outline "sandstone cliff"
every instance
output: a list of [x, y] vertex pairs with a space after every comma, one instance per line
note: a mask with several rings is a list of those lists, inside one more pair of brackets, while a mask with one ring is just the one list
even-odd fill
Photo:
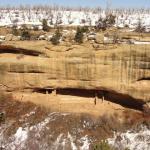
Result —
[[24, 91], [33, 92], [44, 89], [84, 89], [89, 90], [104, 91], [108, 98], [111, 98], [117, 101], [127, 101], [132, 103], [132, 101], [136, 101], [142, 104], [150, 102], [150, 46], [140, 45], [123, 45], [112, 49], [95, 51], [91, 46], [87, 47], [75, 45], [68, 47], [62, 46], [58, 46], [54, 47], [50, 46], [46, 43], [38, 44], [35, 42], [25, 42], [19, 43], [9, 43], [10, 46], [0, 45], [0, 88], [6, 91]]

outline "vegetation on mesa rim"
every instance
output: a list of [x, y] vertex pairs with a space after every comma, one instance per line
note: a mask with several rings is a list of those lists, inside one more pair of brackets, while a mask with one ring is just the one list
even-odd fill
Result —
[[24, 25], [21, 31], [21, 39], [24, 40], [30, 40], [31, 36], [31, 35], [26, 26]]
[[95, 30], [99, 30], [97, 31], [101, 30], [105, 31], [108, 27], [112, 27], [115, 23], [116, 16], [115, 16], [111, 14], [110, 14], [108, 15], [107, 15], [105, 19], [104, 19], [100, 17], [98, 21], [97, 20], [97, 24], [95, 28], [97, 29]]
[[19, 31], [17, 30], [17, 26], [15, 24], [12, 28], [12, 34], [16, 36], [19, 36]]
[[61, 34], [59, 29], [58, 28], [55, 32], [55, 33], [52, 38], [51, 41], [53, 45], [57, 45], [61, 42], [60, 41], [62, 34]]
[[43, 31], [49, 32], [47, 31], [49, 31], [49, 27], [47, 23], [47, 20], [45, 19], [42, 20]]
[[83, 43], [83, 41], [84, 33], [83, 35], [84, 31], [82, 28], [78, 27], [77, 28], [76, 34], [74, 40], [76, 41], [74, 42], [81, 43], [79, 44]]

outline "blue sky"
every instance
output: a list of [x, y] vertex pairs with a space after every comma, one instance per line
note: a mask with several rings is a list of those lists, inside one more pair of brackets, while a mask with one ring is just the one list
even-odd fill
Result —
[[[106, 7], [106, 1], [108, 0], [0, 0], [0, 6], [7, 5], [15, 5], [26, 4], [24, 5], [29, 4], [31, 5], [38, 4], [36, 5], [41, 4], [56, 4], [68, 6], [90, 6], [92, 7], [97, 6]], [[112, 7], [123, 7], [121, 8], [128, 7], [142, 7], [146, 8], [149, 7], [150, 9], [150, 0], [110, 0], [112, 1], [111, 4]]]

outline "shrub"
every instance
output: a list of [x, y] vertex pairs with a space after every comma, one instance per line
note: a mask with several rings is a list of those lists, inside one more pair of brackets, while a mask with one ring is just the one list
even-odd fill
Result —
[[58, 45], [60, 43], [60, 39], [62, 35], [61, 34], [59, 29], [57, 29], [55, 33], [51, 39], [52, 44], [54, 45]]
[[139, 20], [138, 24], [135, 30], [137, 32], [141, 33], [145, 32], [145, 27], [142, 26], [141, 20]]
[[131, 150], [129, 148], [125, 148], [125, 150]]
[[84, 24], [86, 23], [86, 20], [85, 19], [81, 19], [81, 23]]
[[0, 112], [0, 123], [5, 121], [5, 113], [4, 112]]
[[26, 26], [25, 25], [22, 27], [21, 34], [21, 39], [24, 40], [30, 40], [31, 36], [31, 35]]
[[1, 107], [0, 112], [0, 124], [4, 122], [6, 118], [6, 114], [4, 110], [5, 104], [6, 106], [5, 102], [11, 100], [12, 99], [12, 95], [11, 94], [7, 94], [0, 91], [0, 104], [1, 104], [3, 105], [0, 105], [4, 107]]
[[88, 26], [83, 26], [82, 28], [81, 26], [81, 31], [84, 33], [88, 33], [89, 31], [89, 30]]
[[129, 28], [129, 25], [127, 24], [125, 24], [125, 28]]
[[105, 31], [107, 27], [106, 22], [106, 21], [101, 18], [100, 17], [97, 23], [96, 22], [97, 26], [96, 24], [96, 30], [101, 30]]
[[33, 29], [34, 31], [38, 31], [39, 30], [38, 26], [34, 26]]
[[83, 37], [84, 37], [83, 33], [84, 33], [82, 29], [83, 28], [78, 27], [77, 30], [74, 40], [78, 43], [83, 43]]
[[31, 35], [30, 35], [29, 31], [25, 30], [24, 29], [21, 33], [21, 39], [24, 40], [30, 40]]
[[117, 17], [111, 14], [110, 14], [106, 16], [106, 20], [107, 26], [111, 26], [115, 24], [115, 18]]
[[47, 20], [45, 19], [44, 18], [42, 22], [43, 30], [44, 31], [48, 32], [49, 31], [49, 27], [47, 23]]
[[17, 26], [13, 26], [12, 29], [12, 34], [16, 36], [20, 35], [19, 34], [18, 29], [17, 31]]
[[100, 29], [104, 31], [104, 29], [105, 31], [107, 27], [110, 27], [114, 25], [115, 23], [115, 18], [117, 17], [111, 14], [110, 14], [108, 15], [107, 15], [105, 19], [101, 18], [98, 20], [96, 27], [97, 30], [101, 30]]
[[94, 147], [94, 150], [112, 150], [112, 149], [109, 145], [107, 141], [101, 141], [101, 143], [100, 144], [96, 144]]

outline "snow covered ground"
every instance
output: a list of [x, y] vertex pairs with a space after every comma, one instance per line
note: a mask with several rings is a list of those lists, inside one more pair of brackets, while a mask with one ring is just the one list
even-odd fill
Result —
[[[68, 148], [66, 147], [71, 147], [68, 149], [75, 150], [89, 150], [89, 147], [91, 143], [89, 137], [86, 135], [78, 139], [76, 139], [74, 135], [73, 135], [68, 131], [69, 132], [65, 134], [63, 133], [58, 134], [58, 135], [52, 143], [48, 140], [45, 139], [54, 139], [54, 133], [52, 130], [51, 133], [46, 134], [46, 138], [43, 134], [43, 132], [47, 131], [48, 132], [49, 129], [48, 124], [52, 123], [58, 119], [60, 117], [66, 116], [70, 114], [68, 113], [60, 113], [55, 112], [51, 113], [43, 120], [35, 125], [29, 127], [27, 124], [27, 127], [19, 127], [13, 135], [7, 138], [4, 135], [4, 133], [8, 126], [4, 126], [0, 127], [0, 148], [4, 148], [6, 150], [22, 150], [26, 149], [27, 150], [33, 148], [33, 149], [36, 148], [36, 150], [40, 149], [41, 150], [50, 150], [48, 149], [57, 150], [61, 149], [64, 150]], [[33, 115], [34, 115], [34, 111], [33, 111], [24, 116], [23, 115], [24, 119], [28, 118]], [[42, 137], [43, 135], [45, 140], [41, 140], [44, 138]], [[22, 121], [24, 120], [19, 120]]]
[[[32, 9], [26, 9], [22, 10], [18, 9], [1, 9], [0, 12], [0, 26], [12, 26], [15, 24], [19, 27], [23, 24], [33, 25], [38, 27], [41, 28], [42, 22], [43, 19], [47, 19], [49, 26], [52, 26], [56, 24], [62, 25], [73, 26], [81, 25], [79, 26], [88, 25], [94, 26], [101, 16], [102, 19], [103, 18], [107, 15], [104, 14], [106, 14], [105, 10], [97, 11], [96, 12], [91, 10], [87, 11], [82, 10], [80, 11], [68, 10], [70, 11], [64, 10], [56, 10], [46, 9], [48, 10], [41, 9], [43, 10], [37, 9], [38, 10]], [[139, 19], [142, 25], [142, 26], [146, 27], [147, 32], [148, 31], [150, 30], [150, 10], [140, 11], [141, 10], [137, 10], [135, 11], [127, 11], [121, 12], [117, 11], [113, 11], [113, 14], [116, 15], [116, 21], [115, 26], [119, 27], [123, 27], [128, 26], [131, 28], [135, 28], [139, 22]]]
[[128, 131], [125, 133], [116, 133], [113, 138], [108, 139], [108, 143], [119, 150], [121, 150], [127, 148], [131, 150], [150, 150], [150, 131], [149, 129], [145, 127], [140, 127], [142, 128], [138, 131]]

